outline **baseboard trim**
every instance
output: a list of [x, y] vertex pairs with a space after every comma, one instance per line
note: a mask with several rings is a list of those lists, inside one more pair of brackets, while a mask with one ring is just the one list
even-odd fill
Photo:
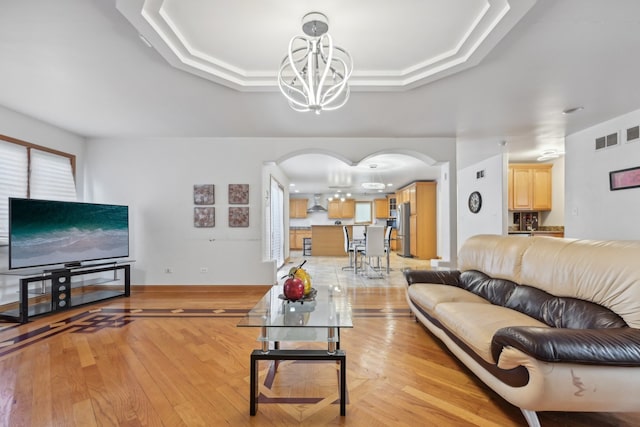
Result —
[[131, 285], [131, 292], [134, 293], [139, 292], [152, 293], [195, 293], [228, 292], [245, 292], [264, 291], [265, 293], [273, 286], [269, 285]]

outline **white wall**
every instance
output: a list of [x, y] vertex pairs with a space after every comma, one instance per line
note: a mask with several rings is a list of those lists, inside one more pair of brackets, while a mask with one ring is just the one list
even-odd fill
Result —
[[[132, 257], [136, 259], [132, 280], [133, 284], [263, 284], [273, 282], [273, 264], [263, 262], [265, 251], [263, 243], [265, 181], [270, 172], [279, 171], [272, 163], [294, 153], [318, 147], [356, 161], [376, 152], [397, 148], [423, 153], [438, 161], [455, 163], [455, 141], [447, 138], [421, 139], [343, 139], [199, 138], [153, 138], [149, 139], [97, 139], [88, 141], [86, 157], [87, 170], [86, 197], [95, 202], [128, 204], [131, 208]], [[230, 182], [250, 184], [250, 227], [245, 229], [227, 227], [227, 186]], [[193, 227], [192, 216], [193, 209], [192, 190], [194, 184], [215, 184], [216, 227], [199, 229]], [[442, 230], [447, 239], [455, 239], [448, 230]], [[172, 268], [174, 273], [166, 274], [165, 268]], [[208, 268], [208, 273], [200, 273], [202, 267]]]
[[[50, 148], [76, 155], [76, 183], [79, 197], [82, 197], [84, 158], [84, 139], [79, 136], [0, 106], [0, 134]], [[8, 270], [8, 246], [0, 246], [0, 270]], [[18, 279], [0, 275], [0, 285], [16, 285]], [[0, 286], [0, 299], [4, 299], [2, 293], [7, 292], [15, 293], [8, 300], [16, 300], [15, 287], [8, 288]]]
[[[627, 168], [640, 166], [640, 142], [636, 140], [629, 143], [625, 142], [626, 129], [640, 124], [640, 109], [571, 135], [566, 138], [565, 147], [565, 237], [593, 239], [640, 239], [640, 227], [637, 222], [640, 217], [640, 188], [613, 191], [609, 190], [609, 172]], [[621, 145], [595, 151], [595, 138], [607, 135], [620, 130]]]
[[[507, 208], [506, 197], [508, 159], [506, 154], [499, 154], [464, 168], [458, 171], [458, 247], [471, 236], [478, 234], [505, 234], [507, 230]], [[468, 208], [468, 199], [470, 194], [475, 191], [480, 191], [482, 198], [481, 210], [474, 214]], [[484, 177], [477, 179], [477, 172], [484, 171]]]

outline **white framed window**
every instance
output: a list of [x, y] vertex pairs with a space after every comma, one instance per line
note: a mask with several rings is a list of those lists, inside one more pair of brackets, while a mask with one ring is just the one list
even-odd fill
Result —
[[77, 200], [75, 181], [75, 156], [70, 154], [50, 149], [6, 136], [0, 134], [0, 244], [6, 244], [8, 236], [8, 198], [15, 197], [73, 201]]

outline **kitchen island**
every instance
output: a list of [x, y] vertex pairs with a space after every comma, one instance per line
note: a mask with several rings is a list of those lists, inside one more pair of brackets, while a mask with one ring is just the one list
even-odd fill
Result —
[[[344, 247], [343, 225], [312, 225], [312, 245], [311, 256], [347, 256]], [[348, 230], [351, 236], [352, 231], [352, 227], [347, 225]]]

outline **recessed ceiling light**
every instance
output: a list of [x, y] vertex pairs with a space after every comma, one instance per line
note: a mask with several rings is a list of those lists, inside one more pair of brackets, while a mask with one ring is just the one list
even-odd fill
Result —
[[580, 111], [584, 109], [584, 107], [580, 106], [576, 107], [570, 108], [563, 110], [562, 114], [563, 113], [565, 115], [572, 114], [576, 112]]
[[291, 187], [295, 187], [296, 184], [294, 183], [290, 183], [289, 186]]

